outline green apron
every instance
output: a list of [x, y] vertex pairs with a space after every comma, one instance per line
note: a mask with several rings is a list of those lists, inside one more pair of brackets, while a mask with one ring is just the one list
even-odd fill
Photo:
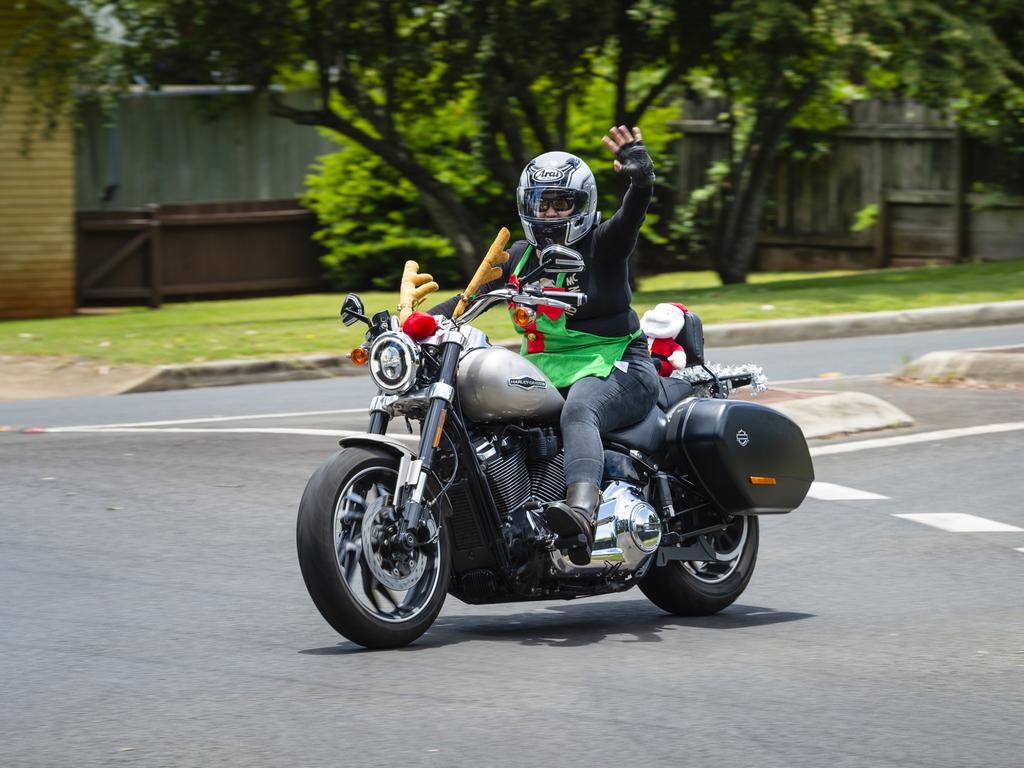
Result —
[[[517, 332], [523, 336], [521, 354], [538, 367], [557, 389], [564, 388], [587, 376], [607, 377], [630, 343], [640, 336], [640, 330], [628, 335], [617, 337], [600, 336], [566, 328], [566, 318], [563, 310], [539, 305], [534, 321], [524, 327], [513, 323]], [[534, 248], [529, 245], [512, 274], [516, 282]], [[554, 287], [562, 289], [565, 279], [565, 273], [559, 273]], [[552, 291], [552, 298], [557, 300], [557, 291]], [[510, 306], [510, 314], [514, 307]]]

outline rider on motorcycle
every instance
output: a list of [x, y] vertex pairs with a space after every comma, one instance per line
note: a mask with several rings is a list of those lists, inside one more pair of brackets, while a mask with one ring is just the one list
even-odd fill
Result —
[[[564, 448], [567, 501], [548, 505], [545, 514], [549, 527], [560, 536], [585, 536], [586, 545], [569, 549], [569, 558], [580, 566], [589, 562], [604, 465], [601, 434], [641, 421], [656, 404], [659, 378], [631, 305], [628, 264], [653, 193], [654, 169], [639, 128], [613, 127], [601, 141], [615, 156], [613, 170], [627, 174], [631, 183], [616, 214], [600, 223], [594, 175], [582, 158], [563, 152], [547, 152], [531, 160], [521, 174], [517, 195], [519, 215], [527, 238], [512, 244], [502, 277], [481, 288], [481, 292], [500, 288], [538, 266], [539, 252], [552, 245], [568, 246], [581, 254], [586, 269], [578, 274], [560, 274], [549, 289], [556, 299], [558, 289], [583, 292], [587, 303], [570, 314], [552, 308], [538, 307], [536, 319], [525, 327], [514, 326], [524, 336], [523, 352], [567, 398], [560, 419]], [[432, 313], [450, 315], [458, 302], [458, 296], [431, 309]]]

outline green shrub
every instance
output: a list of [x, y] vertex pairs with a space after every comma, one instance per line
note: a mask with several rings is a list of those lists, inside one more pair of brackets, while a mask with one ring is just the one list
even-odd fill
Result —
[[315, 236], [328, 250], [321, 260], [333, 285], [337, 290], [397, 289], [405, 261], [416, 260], [441, 283], [449, 285], [458, 283], [459, 271], [452, 247], [446, 238], [434, 231], [429, 217], [418, 202], [418, 194], [413, 186], [379, 158], [358, 145], [344, 145], [336, 153], [320, 157], [313, 174], [306, 177], [307, 191], [305, 202], [317, 215], [323, 228]]
[[[328, 131], [339, 142], [338, 152], [320, 157], [313, 173], [307, 176], [306, 204], [317, 213], [322, 229], [315, 237], [329, 249], [322, 261], [335, 288], [339, 290], [397, 289], [405, 260], [414, 259], [446, 289], [466, 279], [449, 241], [439, 232], [421, 204], [417, 190], [395, 170], [369, 151]], [[510, 162], [508, 148], [500, 145], [498, 160], [488, 154], [493, 150], [483, 139], [484, 121], [476, 114], [473, 90], [467, 90], [447, 105], [442, 121], [428, 115], [404, 117], [403, 140], [435, 179], [449, 187], [464, 203], [481, 242], [489, 244], [501, 226], [510, 228], [513, 240], [523, 237], [517, 215], [514, 186], [498, 179], [519, 174], [519, 167], [499, 173], [495, 167]], [[611, 69], [605, 78], [596, 78], [574, 96], [564, 149], [584, 157], [596, 175], [603, 215], [609, 217], [617, 210], [628, 181], [612, 172], [612, 157], [599, 141], [611, 125], [609, 112], [615, 96]], [[660, 191], [669, 191], [675, 163], [671, 143], [677, 135], [670, 126], [678, 111], [675, 104], [654, 104], [641, 120], [645, 141], [656, 160]], [[641, 249], [665, 245], [657, 210], [651, 210], [641, 234]], [[539, 146], [528, 146], [529, 155], [540, 153]]]

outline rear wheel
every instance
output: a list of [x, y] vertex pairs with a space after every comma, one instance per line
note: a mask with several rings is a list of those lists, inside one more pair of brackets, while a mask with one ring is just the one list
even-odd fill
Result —
[[387, 452], [363, 447], [351, 447], [338, 452], [318, 468], [309, 481], [300, 503], [297, 525], [297, 549], [302, 574], [312, 600], [329, 624], [347, 639], [369, 648], [392, 648], [410, 644], [430, 627], [444, 603], [450, 572], [450, 547], [447, 529], [432, 518], [418, 533], [422, 544], [408, 553], [397, 544], [397, 514], [390, 503], [397, 475], [398, 458]]
[[701, 536], [704, 545], [717, 556], [715, 560], [701, 561], [669, 561], [664, 567], [653, 566], [639, 585], [644, 594], [658, 607], [670, 613], [686, 616], [699, 616], [717, 613], [732, 604], [744, 591], [753, 573], [759, 542], [759, 524], [757, 516], [732, 516], [723, 530]]

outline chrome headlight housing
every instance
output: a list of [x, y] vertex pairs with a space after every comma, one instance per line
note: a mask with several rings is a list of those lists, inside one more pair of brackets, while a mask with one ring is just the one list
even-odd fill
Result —
[[382, 334], [374, 340], [369, 353], [369, 367], [372, 380], [384, 392], [390, 394], [401, 394], [409, 390], [413, 385], [420, 360], [419, 346], [405, 334], [397, 331], [390, 331]]

